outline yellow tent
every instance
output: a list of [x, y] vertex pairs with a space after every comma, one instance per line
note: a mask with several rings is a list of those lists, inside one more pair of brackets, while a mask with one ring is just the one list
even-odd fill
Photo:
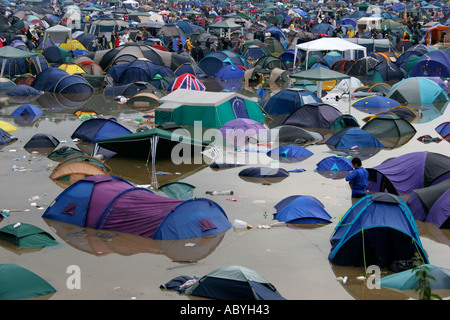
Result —
[[70, 74], [82, 73], [86, 73], [81, 67], [75, 64], [63, 64], [58, 67], [59, 68], [63, 70], [64, 70]]
[[85, 50], [88, 51], [78, 40], [72, 39], [72, 44], [71, 46], [70, 39], [68, 39], [65, 43], [61, 43], [60, 46], [62, 48], [67, 50], [71, 50], [73, 51], [79, 49]]
[[0, 128], [7, 132], [7, 133], [11, 134], [17, 130], [17, 127], [14, 126], [6, 122], [2, 121], [0, 121]]

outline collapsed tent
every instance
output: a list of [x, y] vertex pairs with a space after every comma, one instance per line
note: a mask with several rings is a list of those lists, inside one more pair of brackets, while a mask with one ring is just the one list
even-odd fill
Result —
[[4, 130], [0, 128], [0, 146], [2, 146], [6, 145], [10, 143], [18, 140], [19, 139], [15, 137], [10, 134]]
[[79, 138], [82, 141], [90, 143], [95, 143], [100, 140], [115, 137], [133, 133], [129, 129], [118, 123], [115, 118], [104, 119], [106, 118], [93, 118], [82, 122], [74, 132], [71, 136], [71, 139]]
[[170, 198], [184, 200], [188, 200], [193, 198], [193, 191], [196, 187], [192, 185], [187, 183], [181, 182], [173, 182], [162, 185], [158, 189], [162, 191]]
[[296, 126], [288, 125], [283, 125], [261, 132], [259, 132], [257, 137], [249, 139], [251, 142], [260, 143], [276, 142], [289, 143], [301, 145], [305, 145], [314, 143], [322, 141], [324, 138], [321, 133], [309, 131], [305, 129]]
[[450, 157], [446, 156], [442, 154], [424, 151], [425, 152], [416, 152], [405, 154], [395, 158], [388, 159], [379, 165], [372, 168], [366, 168], [369, 173], [369, 177], [366, 189], [370, 191], [379, 192], [386, 192], [399, 195], [411, 193], [413, 190], [431, 186], [450, 178]]
[[0, 264], [0, 300], [16, 300], [34, 298], [55, 293], [56, 291], [49, 283], [35, 273], [16, 264], [11, 263], [7, 264]]
[[38, 248], [57, 245], [58, 243], [53, 236], [49, 233], [36, 226], [26, 223], [20, 222], [20, 223], [8, 225], [0, 229], [0, 240], [2, 240], [12, 244], [15, 246], [25, 248]]
[[280, 182], [289, 176], [289, 172], [286, 170], [281, 168], [259, 167], [252, 167], [241, 170], [238, 174], [240, 178], [247, 182], [262, 183], [275, 183]]
[[38, 98], [41, 94], [41, 92], [25, 84], [21, 84], [13, 87], [6, 92], [7, 96], [13, 101], [19, 103], [27, 103], [32, 101]]
[[225, 213], [220, 206], [211, 200], [202, 198], [185, 201], [163, 197], [155, 194], [148, 189], [136, 187], [124, 180], [110, 175], [96, 175], [78, 181], [63, 191], [46, 210], [43, 214], [43, 218], [61, 221], [84, 227], [129, 233], [162, 240], [191, 238], [216, 234], [228, 230], [231, 226]]
[[331, 222], [331, 216], [325, 211], [323, 203], [314, 197], [305, 195], [293, 195], [295, 196], [290, 196], [282, 200], [275, 205], [276, 212], [274, 215], [274, 219], [288, 223], [297, 224], [326, 224]]
[[161, 105], [155, 109], [155, 124], [161, 124], [167, 122], [174, 122], [180, 125], [193, 125], [200, 120], [203, 127], [209, 127], [218, 128], [231, 120], [239, 118], [246, 118], [254, 120], [261, 123], [265, 123], [265, 117], [257, 102], [253, 101], [242, 95], [232, 92], [219, 92], [197, 91], [183, 89], [179, 89], [159, 99]]
[[366, 196], [360, 200], [349, 209], [336, 227], [330, 240], [332, 246], [328, 258], [332, 264], [347, 266], [365, 266], [376, 265], [382, 268], [390, 266], [393, 262], [401, 260], [412, 260], [417, 253], [424, 263], [428, 263], [428, 257], [422, 246], [419, 234], [411, 212], [405, 202], [397, 196], [387, 193], [374, 193]]
[[410, 209], [413, 215], [416, 220], [429, 222], [434, 224], [443, 229], [450, 229], [450, 179], [447, 179], [439, 183], [428, 187], [413, 190], [407, 202]]
[[86, 101], [93, 95], [94, 91], [93, 87], [83, 78], [77, 75], [71, 75], [67, 72], [58, 68], [48, 68], [37, 75], [31, 86], [36, 90], [41, 91], [69, 95], [75, 101]]
[[263, 277], [254, 271], [250, 269], [241, 266], [231, 265], [219, 268], [205, 275], [193, 284], [185, 289], [184, 293], [188, 295], [198, 296], [221, 300], [285, 300], [279, 293], [274, 286]]
[[323, 103], [317, 103], [313, 104], [307, 104], [293, 111], [284, 122], [283, 125], [290, 125], [308, 128], [342, 129], [348, 127], [359, 127], [356, 119], [350, 115], [344, 115], [336, 108], [330, 105]]
[[443, 122], [435, 128], [436, 132], [445, 140], [450, 142], [450, 122]]
[[401, 146], [405, 144], [413, 138], [417, 131], [407, 120], [398, 117], [394, 115], [388, 114], [383, 114], [375, 117], [365, 124], [361, 129], [371, 134], [381, 142], [385, 148], [395, 148]]

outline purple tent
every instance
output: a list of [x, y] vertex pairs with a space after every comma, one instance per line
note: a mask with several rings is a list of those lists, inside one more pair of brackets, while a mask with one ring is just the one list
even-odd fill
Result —
[[450, 178], [438, 184], [428, 187], [414, 190], [411, 194], [408, 200], [408, 205], [413, 215], [416, 220], [429, 222], [446, 229], [450, 228]]
[[254, 120], [245, 118], [237, 118], [226, 123], [218, 130], [218, 134], [221, 135], [222, 139], [235, 145], [243, 145], [247, 144], [250, 137], [255, 136], [261, 133], [261, 131], [266, 131], [267, 129], [260, 123]]
[[441, 154], [424, 151], [426, 152], [414, 152], [390, 159], [375, 167], [367, 169], [369, 173], [369, 180], [366, 189], [375, 192], [387, 192], [398, 195], [405, 194], [410, 194], [413, 190], [431, 186], [450, 178], [450, 157]]

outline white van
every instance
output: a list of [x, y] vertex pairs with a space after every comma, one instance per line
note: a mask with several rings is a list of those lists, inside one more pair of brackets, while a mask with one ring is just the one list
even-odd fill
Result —
[[125, 0], [127, 1], [123, 1], [123, 6], [124, 4], [126, 8], [135, 9], [139, 8], [140, 6], [139, 2], [132, 0]]

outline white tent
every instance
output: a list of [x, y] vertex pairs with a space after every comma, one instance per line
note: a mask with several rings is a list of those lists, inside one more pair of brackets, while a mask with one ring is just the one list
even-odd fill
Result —
[[339, 51], [345, 59], [355, 59], [355, 51], [362, 51], [365, 58], [367, 54], [367, 51], [365, 47], [351, 42], [341, 38], [333, 38], [327, 37], [302, 43], [295, 46], [295, 50], [294, 61], [296, 61], [297, 53], [299, 49], [305, 51], [306, 51], [306, 62], [308, 59], [310, 52], [319, 51]]
[[[71, 46], [72, 50], [73, 49], [72, 38], [72, 29], [61, 25], [56, 25], [54, 26], [46, 29], [44, 33], [44, 38], [42, 43], [45, 45], [47, 42], [48, 37], [50, 37], [54, 44], [55, 43], [65, 43], [69, 38]], [[42, 48], [45, 49], [45, 47]]]

